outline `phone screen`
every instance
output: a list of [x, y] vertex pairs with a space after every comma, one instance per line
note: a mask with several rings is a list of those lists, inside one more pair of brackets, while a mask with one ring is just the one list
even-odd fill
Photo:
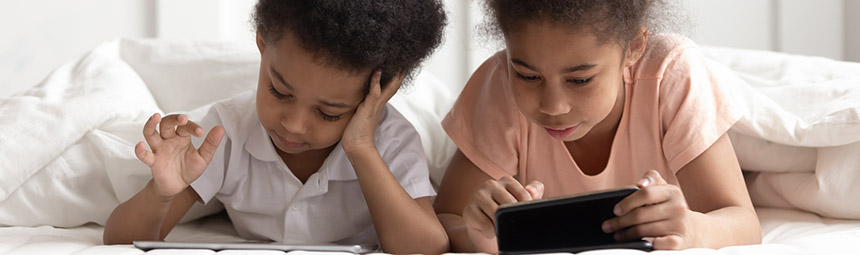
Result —
[[[612, 248], [612, 245], [629, 246], [629, 242], [616, 242], [611, 233], [603, 233], [601, 226], [604, 221], [614, 217], [613, 209], [615, 205], [625, 197], [639, 189], [635, 187], [626, 187], [619, 189], [560, 198], [548, 199], [544, 201], [529, 202], [501, 207], [496, 213], [496, 227], [499, 250], [505, 253], [526, 252], [577, 251], [587, 247], [603, 247]], [[641, 249], [647, 249], [648, 244], [643, 244]], [[633, 245], [634, 249], [641, 245]]]

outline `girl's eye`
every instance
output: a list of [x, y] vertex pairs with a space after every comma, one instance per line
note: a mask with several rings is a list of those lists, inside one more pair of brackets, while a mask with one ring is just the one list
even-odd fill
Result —
[[590, 78], [580, 79], [572, 79], [568, 80], [568, 81], [578, 85], [583, 85], [588, 83], [592, 81], [593, 77], [588, 77]]
[[522, 74], [518, 72], [516, 72], [517, 75], [520, 79], [528, 81], [532, 81], [536, 80], [540, 78], [539, 76], [527, 76]]
[[318, 110], [319, 113], [322, 117], [325, 120], [333, 122], [339, 120], [341, 116], [342, 115], [336, 115], [336, 116], [325, 114], [322, 110]]

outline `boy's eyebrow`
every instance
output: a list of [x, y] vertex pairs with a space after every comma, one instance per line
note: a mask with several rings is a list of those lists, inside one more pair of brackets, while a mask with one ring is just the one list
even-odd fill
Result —
[[294, 90], [292, 86], [286, 82], [285, 81], [282, 77], [282, 75], [276, 71], [273, 67], [270, 66], [270, 71], [273, 75], [274, 73], [275, 78], [289, 90]]
[[[573, 67], [567, 68], [563, 70], [563, 73], [568, 73], [586, 70], [588, 70], [595, 67], [597, 65], [593, 64], [584, 64]], [[535, 71], [537, 71], [538, 70], [523, 61], [518, 59], [513, 58], [510, 60], [514, 63]]]
[[[293, 91], [294, 91], [293, 87], [286, 82], [280, 74], [274, 68], [270, 67], [270, 71], [280, 83], [284, 85], [288, 90]], [[351, 106], [344, 103], [330, 102], [320, 100], [319, 103], [326, 106], [330, 107], [341, 108], [351, 108]]]

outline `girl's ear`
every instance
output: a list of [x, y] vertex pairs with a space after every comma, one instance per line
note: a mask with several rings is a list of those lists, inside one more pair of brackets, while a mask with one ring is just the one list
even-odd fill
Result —
[[262, 54], [265, 47], [265, 43], [262, 36], [258, 31], [256, 34], [256, 42], [258, 49], [260, 52]]
[[627, 51], [625, 55], [625, 67], [631, 66], [638, 61], [644, 52], [647, 43], [648, 33], [648, 28], [642, 25], [636, 35], [629, 43], [627, 47]]

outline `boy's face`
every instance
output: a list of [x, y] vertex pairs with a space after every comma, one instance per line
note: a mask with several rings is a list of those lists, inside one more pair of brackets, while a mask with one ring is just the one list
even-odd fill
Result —
[[345, 128], [353, 115], [357, 107], [363, 101], [363, 92], [370, 75], [352, 73], [325, 64], [325, 60], [302, 48], [290, 32], [286, 32], [282, 38], [273, 44], [266, 45], [258, 38], [258, 45], [262, 56], [257, 92], [256, 109], [261, 122], [277, 149], [284, 153], [297, 154], [314, 150], [326, 149], [336, 144], [341, 138]]
[[557, 139], [565, 141], [576, 141], [588, 134], [599, 123], [605, 120], [616, 107], [619, 99], [623, 102], [622, 54], [624, 50], [615, 43], [601, 43], [591, 32], [572, 32], [568, 29], [541, 22], [532, 22], [508, 34], [506, 39], [509, 75], [515, 100], [520, 110], [529, 121], [543, 127], [547, 133]]

